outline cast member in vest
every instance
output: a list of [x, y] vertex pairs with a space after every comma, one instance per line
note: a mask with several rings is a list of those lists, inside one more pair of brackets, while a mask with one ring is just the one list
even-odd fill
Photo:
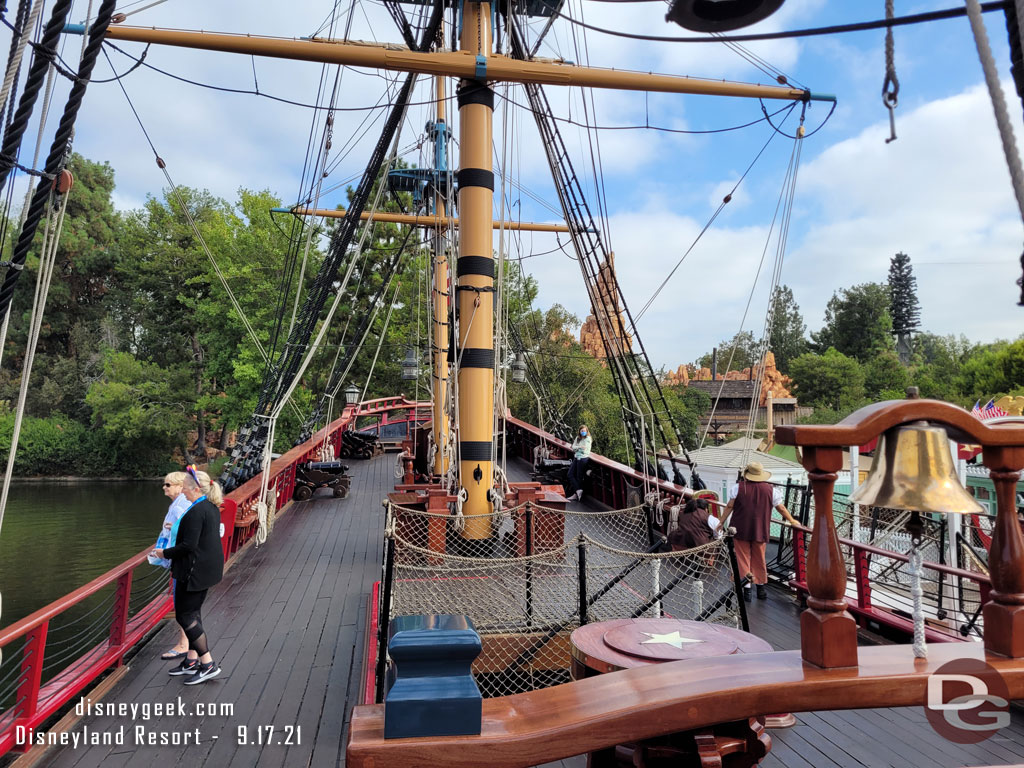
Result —
[[[730, 489], [730, 496], [726, 509], [726, 520], [722, 522], [735, 528], [734, 547], [740, 575], [752, 575], [752, 580], [757, 586], [757, 599], [766, 599], [767, 572], [765, 551], [768, 539], [772, 509], [777, 510], [790, 524], [798, 524], [784, 505], [782, 491], [767, 482], [772, 474], [759, 462], [751, 462], [746, 467], [739, 482]], [[748, 602], [752, 599], [749, 581], [743, 595]]]
[[707, 501], [703, 499], [691, 499], [684, 506], [679, 515], [676, 528], [669, 536], [669, 543], [672, 551], [678, 551], [692, 548], [709, 543], [715, 538], [720, 524], [717, 518], [709, 514], [709, 506]]
[[175, 546], [153, 551], [156, 556], [171, 559], [171, 570], [175, 580], [174, 604], [176, 619], [188, 638], [188, 655], [168, 673], [174, 676], [188, 676], [185, 685], [195, 685], [217, 676], [221, 670], [211, 655], [207, 637], [202, 625], [201, 608], [209, 589], [222, 580], [224, 562], [220, 531], [221, 524], [219, 506], [223, 498], [220, 485], [210, 480], [209, 475], [190, 466], [186, 468], [182, 491], [191, 504], [179, 521]]

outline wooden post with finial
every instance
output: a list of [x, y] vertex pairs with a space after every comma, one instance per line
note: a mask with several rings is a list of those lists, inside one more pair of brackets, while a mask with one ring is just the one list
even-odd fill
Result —
[[997, 516], [993, 531], [989, 557], [989, 566], [992, 589], [989, 602], [983, 608], [985, 646], [987, 650], [1013, 658], [1024, 658], [1024, 541], [1016, 509], [1016, 486], [1021, 476], [1020, 470], [1024, 465], [1024, 447], [984, 448], [983, 462], [990, 470], [990, 477], [994, 481], [997, 503]]
[[801, 647], [803, 659], [816, 666], [830, 668], [857, 665], [857, 624], [848, 611], [845, 596], [847, 581], [846, 569], [833, 516], [832, 499], [837, 473], [842, 468], [842, 448], [837, 446], [806, 447], [803, 452], [803, 465], [808, 470], [815, 506], [813, 533], [808, 548], [807, 563], [808, 607], [801, 616]]

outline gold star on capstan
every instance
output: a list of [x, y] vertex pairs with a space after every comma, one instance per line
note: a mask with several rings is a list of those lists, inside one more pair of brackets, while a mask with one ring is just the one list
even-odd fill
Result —
[[642, 632], [650, 638], [640, 643], [643, 644], [667, 644], [681, 650], [684, 643], [689, 644], [705, 642], [701, 640], [682, 637], [677, 629], [671, 633], [662, 634]]

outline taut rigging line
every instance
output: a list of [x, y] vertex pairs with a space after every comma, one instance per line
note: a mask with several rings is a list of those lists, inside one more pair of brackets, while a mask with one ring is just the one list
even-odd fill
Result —
[[[391, 143], [405, 115], [416, 78], [415, 73], [409, 73], [405, 81], [351, 202], [346, 216], [332, 237], [328, 253], [307, 295], [292, 332], [277, 363], [268, 367], [255, 413], [239, 432], [238, 441], [232, 449], [230, 463], [220, 478], [223, 486], [228, 492], [257, 473], [261, 469], [260, 462], [269, 432], [265, 417], [276, 410], [282, 398], [289, 396], [304, 365], [305, 354], [322, 310], [334, 286], [339, 269], [346, 256], [353, 237], [360, 224], [360, 217], [372, 191]], [[439, 1], [434, 6], [430, 22], [418, 47], [427, 50], [432, 46], [443, 18], [444, 3]]]

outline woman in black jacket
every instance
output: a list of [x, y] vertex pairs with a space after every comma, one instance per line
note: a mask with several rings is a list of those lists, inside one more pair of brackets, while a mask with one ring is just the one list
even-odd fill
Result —
[[192, 504], [179, 521], [175, 546], [153, 552], [156, 556], [171, 560], [171, 571], [175, 581], [174, 602], [176, 619], [188, 638], [188, 656], [168, 673], [175, 676], [190, 675], [184, 684], [191, 685], [201, 683], [220, 674], [221, 670], [213, 660], [201, 619], [201, 607], [209, 589], [221, 581], [224, 562], [220, 531], [221, 524], [219, 506], [223, 498], [221, 487], [204, 472], [197, 471], [191, 466], [186, 468], [182, 492]]

